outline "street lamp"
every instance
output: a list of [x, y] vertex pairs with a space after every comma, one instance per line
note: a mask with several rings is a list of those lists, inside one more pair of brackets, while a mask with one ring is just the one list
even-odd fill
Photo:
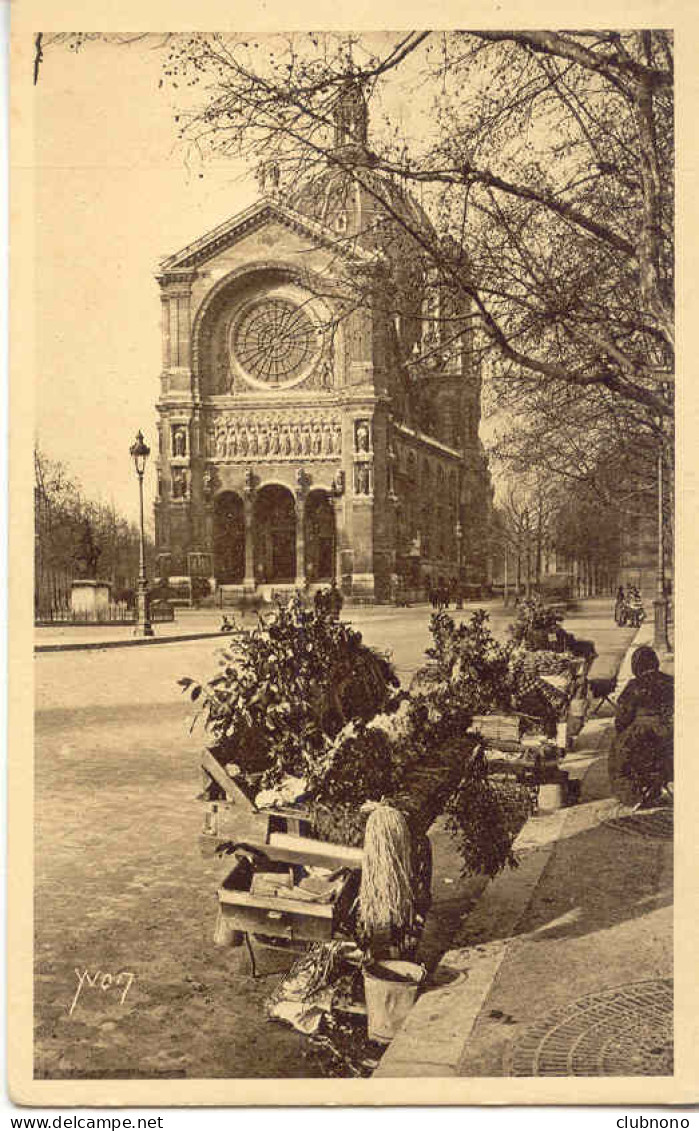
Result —
[[456, 607], [459, 609], [463, 608], [462, 555], [463, 529], [461, 521], [457, 520], [455, 527], [455, 533], [457, 544], [457, 559], [458, 573], [457, 592]]
[[143, 497], [143, 478], [147, 459], [150, 453], [149, 447], [145, 444], [142, 432], [138, 431], [135, 443], [130, 446], [130, 453], [134, 462], [139, 484], [140, 526], [139, 571], [137, 590], [136, 621], [134, 635], [140, 637], [149, 637], [154, 635], [152, 626], [150, 622], [150, 605], [146, 572]]

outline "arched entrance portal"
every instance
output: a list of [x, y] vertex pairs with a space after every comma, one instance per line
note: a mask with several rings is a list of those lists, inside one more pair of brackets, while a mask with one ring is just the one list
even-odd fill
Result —
[[215, 575], [218, 584], [239, 584], [243, 582], [245, 566], [245, 528], [243, 500], [236, 492], [226, 491], [216, 497], [214, 511], [214, 555]]
[[325, 490], [315, 490], [310, 492], [306, 504], [305, 521], [306, 575], [311, 582], [329, 581], [335, 576], [335, 517], [333, 507]]
[[277, 485], [268, 485], [260, 488], [255, 501], [254, 519], [255, 541], [255, 579], [256, 583], [293, 582], [296, 576], [296, 516], [293, 496], [289, 490]]

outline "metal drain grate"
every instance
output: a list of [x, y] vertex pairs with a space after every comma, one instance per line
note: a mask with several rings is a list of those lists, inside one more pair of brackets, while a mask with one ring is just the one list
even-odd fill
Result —
[[674, 833], [674, 814], [672, 809], [659, 809], [646, 812], [640, 811], [611, 819], [605, 822], [605, 827], [612, 828], [634, 835], [658, 839], [672, 840]]
[[509, 1076], [667, 1076], [673, 1074], [673, 1003], [672, 980], [664, 979], [622, 985], [614, 989], [582, 998], [559, 1009], [526, 1030], [505, 1054], [505, 1074]]

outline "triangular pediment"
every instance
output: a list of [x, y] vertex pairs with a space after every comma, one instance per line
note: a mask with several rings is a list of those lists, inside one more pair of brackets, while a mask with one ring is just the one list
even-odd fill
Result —
[[247, 209], [239, 213], [174, 254], [160, 261], [160, 272], [195, 270], [237, 242], [271, 223], [277, 222], [309, 239], [318, 245], [350, 258], [371, 262], [374, 258], [354, 242], [341, 237], [324, 225], [274, 199], [266, 198], [258, 201]]

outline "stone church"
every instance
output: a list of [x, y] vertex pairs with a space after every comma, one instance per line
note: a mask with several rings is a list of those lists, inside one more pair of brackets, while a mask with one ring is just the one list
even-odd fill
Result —
[[163, 261], [158, 276], [162, 300], [163, 362], [158, 410], [159, 454], [155, 517], [158, 572], [173, 584], [206, 580], [223, 601], [250, 592], [337, 581], [346, 595], [359, 600], [387, 601], [399, 591], [442, 582], [486, 583], [492, 488], [479, 435], [481, 380], [472, 356], [468, 306], [426, 261], [419, 235], [434, 232], [423, 210], [401, 184], [377, 173], [367, 137], [367, 110], [362, 91], [349, 79], [335, 107], [335, 145], [326, 164], [295, 189], [280, 186], [279, 166], [270, 161], [259, 170], [259, 202]]

